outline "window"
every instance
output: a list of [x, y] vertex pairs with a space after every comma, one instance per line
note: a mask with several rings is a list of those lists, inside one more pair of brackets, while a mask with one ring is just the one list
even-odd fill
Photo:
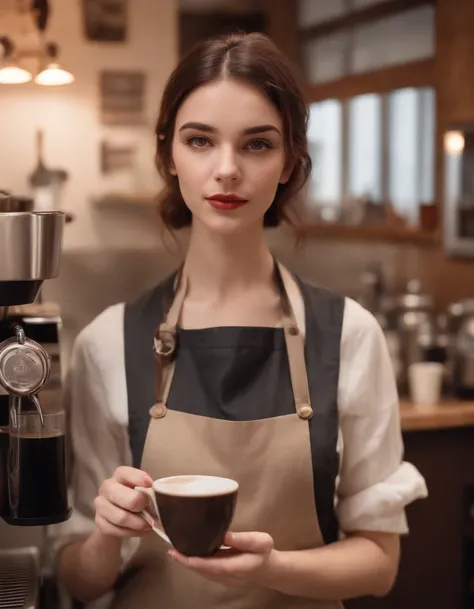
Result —
[[[372, 0], [351, 0], [344, 2], [333, 0], [299, 0], [299, 23], [302, 39], [303, 68], [309, 83], [321, 83], [352, 75], [434, 57], [435, 22], [435, 7], [429, 4], [374, 19], [354, 21], [352, 25], [345, 25], [350, 15], [362, 10], [368, 10], [373, 5], [385, 3]], [[344, 6], [352, 7], [348, 15]], [[337, 19], [341, 19], [341, 25], [337, 24]]]
[[381, 123], [382, 99], [380, 95], [370, 94], [356, 97], [349, 101], [349, 136], [348, 147], [349, 153], [348, 164], [349, 170], [348, 195], [358, 197], [367, 197], [378, 202], [381, 198], [381, 169], [382, 135]]
[[308, 138], [311, 156], [313, 163], [313, 169], [310, 180], [310, 188], [311, 198], [319, 202], [320, 206], [338, 206], [341, 200], [342, 192], [342, 168], [341, 163], [342, 155], [342, 104], [335, 100], [329, 100], [312, 105], [308, 130]]
[[346, 62], [347, 50], [349, 42], [347, 32], [342, 32], [333, 35], [312, 40], [303, 46], [303, 55], [304, 71], [309, 82], [324, 82], [338, 79], [343, 77], [347, 73]]
[[299, 0], [298, 7], [298, 25], [301, 27], [306, 27], [314, 25], [343, 16], [347, 12], [345, 0]]
[[425, 6], [408, 11], [356, 27], [354, 31], [353, 47], [351, 53], [351, 73], [358, 73], [427, 58], [434, 55], [434, 10], [432, 6]]
[[306, 75], [310, 100], [310, 122], [308, 135], [314, 170], [309, 187], [309, 214], [321, 217], [340, 217], [352, 223], [358, 215], [357, 209], [370, 208], [376, 217], [381, 208], [357, 205], [356, 200], [364, 199], [376, 204], [391, 203], [397, 213], [413, 224], [417, 223], [420, 203], [434, 202], [435, 131], [434, 59], [435, 53], [435, 2], [414, 0], [298, 0], [298, 24], [301, 36], [303, 70]]
[[389, 107], [388, 143], [389, 147], [389, 180], [388, 195], [397, 210], [414, 222], [417, 218], [416, 213], [420, 202], [433, 200], [434, 183], [434, 96], [432, 90], [407, 88], [390, 93], [388, 101]]
[[[434, 147], [435, 113], [434, 93], [432, 89], [407, 88], [394, 91], [386, 95], [370, 94], [358, 96], [347, 101], [329, 100], [311, 104], [308, 136], [313, 164], [313, 175], [310, 184], [309, 199], [311, 208], [330, 205], [337, 209], [345, 197], [356, 198], [368, 198], [376, 203], [390, 201], [398, 213], [414, 224], [418, 221], [418, 209], [420, 202], [432, 202], [434, 197]], [[346, 162], [343, 157], [345, 150], [347, 155]]]

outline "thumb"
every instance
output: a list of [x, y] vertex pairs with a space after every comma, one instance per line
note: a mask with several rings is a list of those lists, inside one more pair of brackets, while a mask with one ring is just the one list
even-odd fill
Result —
[[269, 534], [261, 532], [252, 532], [234, 533], [230, 532], [226, 534], [225, 543], [234, 548], [242, 552], [261, 554], [269, 553], [274, 548], [274, 542], [272, 538]]

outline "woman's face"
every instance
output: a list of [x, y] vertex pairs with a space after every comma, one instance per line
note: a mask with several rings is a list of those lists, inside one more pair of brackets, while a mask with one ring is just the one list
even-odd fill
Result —
[[285, 162], [282, 120], [276, 108], [255, 87], [233, 80], [219, 80], [198, 88], [187, 97], [177, 113], [173, 143], [173, 172], [177, 174], [183, 199], [193, 214], [193, 222], [197, 221], [214, 230], [222, 232], [236, 231], [263, 221], [263, 216], [272, 203], [279, 183], [287, 182], [291, 173]]

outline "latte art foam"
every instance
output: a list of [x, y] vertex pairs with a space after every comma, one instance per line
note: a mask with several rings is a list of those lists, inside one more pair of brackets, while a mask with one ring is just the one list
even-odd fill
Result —
[[157, 492], [168, 495], [194, 497], [206, 497], [223, 495], [235, 492], [238, 488], [238, 483], [232, 479], [209, 476], [174, 476], [176, 477], [165, 478], [155, 481], [152, 488]]

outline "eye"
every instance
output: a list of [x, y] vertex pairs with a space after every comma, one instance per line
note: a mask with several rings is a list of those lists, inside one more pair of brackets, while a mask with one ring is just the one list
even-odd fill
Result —
[[194, 148], [204, 148], [211, 144], [210, 143], [207, 137], [202, 136], [194, 136], [189, 138], [188, 138], [187, 142], [189, 146], [193, 147]]
[[256, 152], [267, 150], [273, 148], [273, 147], [269, 141], [262, 139], [255, 139], [250, 141], [247, 144], [247, 148], [253, 151], [258, 151]]

